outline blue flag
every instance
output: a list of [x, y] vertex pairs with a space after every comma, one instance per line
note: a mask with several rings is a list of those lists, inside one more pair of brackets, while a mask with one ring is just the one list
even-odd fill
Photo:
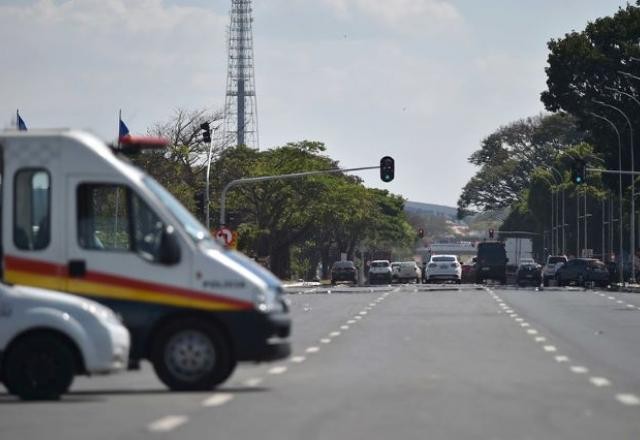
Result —
[[121, 118], [119, 120], [119, 138], [122, 138], [128, 135], [129, 135], [129, 130], [125, 123], [123, 122]]
[[18, 109], [16, 112], [17, 118], [16, 122], [18, 130], [21, 131], [27, 131], [27, 127], [26, 124], [19, 114]]

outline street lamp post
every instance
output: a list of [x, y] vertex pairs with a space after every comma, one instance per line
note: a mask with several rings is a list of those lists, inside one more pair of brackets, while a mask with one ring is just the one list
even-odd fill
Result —
[[[632, 175], [631, 184], [631, 204], [630, 227], [630, 243], [631, 265], [631, 282], [635, 284], [635, 207], [635, 179]], [[598, 104], [613, 109], [623, 116], [627, 123], [630, 131], [630, 147], [632, 172], [635, 172], [634, 158], [633, 128], [630, 120], [626, 113], [617, 107], [597, 100], [592, 100]], [[619, 171], [622, 171], [621, 167]]]
[[[619, 177], [619, 232], [619, 250], [620, 262], [619, 279], [620, 283], [623, 283], [624, 257], [623, 258], [622, 217], [623, 213], [622, 206], [622, 175], [620, 172]], [[605, 117], [594, 112], [590, 112], [591, 115], [599, 119], [606, 121], [614, 130], [617, 136], [618, 143], [619, 149], [619, 170], [623, 169], [622, 168], [621, 153], [622, 155], [621, 139], [619, 131], [616, 126], [612, 121]]]

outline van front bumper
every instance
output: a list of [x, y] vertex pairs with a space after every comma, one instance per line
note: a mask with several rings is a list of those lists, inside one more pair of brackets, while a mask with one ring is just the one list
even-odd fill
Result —
[[291, 344], [288, 338], [291, 331], [291, 318], [287, 312], [269, 313], [256, 312], [242, 312], [229, 317], [228, 328], [234, 352], [238, 361], [265, 362], [287, 358], [291, 353]]

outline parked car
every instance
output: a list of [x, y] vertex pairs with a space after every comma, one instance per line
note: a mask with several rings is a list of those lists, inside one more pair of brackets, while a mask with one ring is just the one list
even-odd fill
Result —
[[91, 300], [50, 290], [0, 284], [0, 380], [10, 393], [26, 400], [56, 399], [68, 390], [71, 385], [75, 375], [105, 374], [122, 370], [127, 367], [131, 335], [110, 309]]
[[506, 269], [507, 259], [504, 242], [482, 242], [478, 244], [477, 262], [476, 269], [476, 283], [480, 284], [485, 280], [489, 279], [498, 281], [502, 284], [506, 284]]
[[584, 286], [588, 283], [592, 282], [601, 287], [606, 287], [609, 283], [609, 272], [605, 264], [598, 260], [586, 258], [576, 258], [569, 261], [556, 270], [556, 279], [559, 286], [565, 286], [570, 284], [574, 284], [578, 286]]
[[535, 286], [539, 286], [542, 281], [542, 273], [541, 266], [536, 263], [532, 260], [527, 260], [520, 263], [517, 270], [516, 275], [516, 284], [522, 287], [529, 284]]
[[542, 271], [543, 283], [544, 287], [549, 285], [549, 280], [556, 278], [557, 269], [567, 262], [568, 258], [564, 255], [560, 255], [554, 256], [551, 255], [547, 257], [547, 261]]
[[392, 274], [392, 282], [409, 282], [415, 280], [416, 283], [420, 283], [422, 278], [422, 271], [418, 266], [415, 261], [408, 261], [404, 262], [391, 262]]
[[470, 261], [472, 262], [463, 263], [461, 267], [461, 272], [462, 282], [465, 283], [473, 283], [475, 280], [475, 261]]
[[368, 278], [369, 284], [374, 284], [378, 282], [389, 284], [391, 284], [392, 280], [392, 273], [391, 266], [389, 260], [375, 260], [371, 262], [369, 269]]
[[455, 255], [432, 255], [426, 269], [425, 282], [430, 283], [436, 281], [452, 281], [460, 284], [462, 279], [462, 267]]
[[336, 284], [339, 282], [350, 282], [357, 285], [358, 280], [357, 269], [352, 261], [346, 261], [339, 261], [334, 263], [331, 270], [331, 284]]

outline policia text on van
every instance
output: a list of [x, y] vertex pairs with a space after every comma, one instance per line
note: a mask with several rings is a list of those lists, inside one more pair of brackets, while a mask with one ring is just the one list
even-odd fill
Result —
[[151, 361], [160, 379], [173, 390], [209, 389], [229, 378], [238, 361], [269, 361], [287, 357], [290, 352], [290, 320], [280, 281], [269, 272], [241, 254], [221, 248], [202, 225], [168, 192], [148, 175], [116, 156], [110, 148], [89, 133], [62, 130], [0, 133], [0, 151], [2, 155], [2, 223], [3, 275], [5, 282], [50, 288], [91, 297], [109, 306], [122, 316], [132, 336], [131, 358], [135, 361], [144, 358]]

